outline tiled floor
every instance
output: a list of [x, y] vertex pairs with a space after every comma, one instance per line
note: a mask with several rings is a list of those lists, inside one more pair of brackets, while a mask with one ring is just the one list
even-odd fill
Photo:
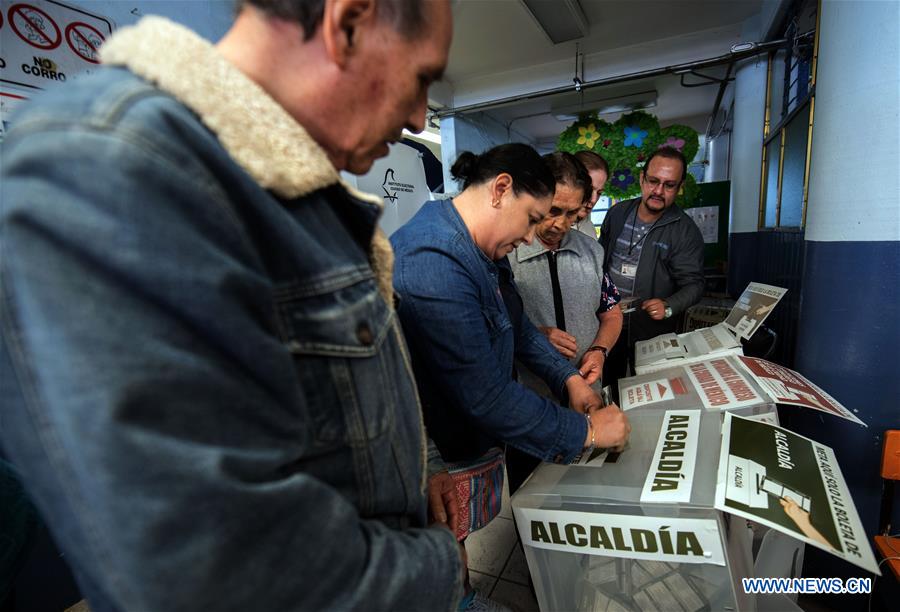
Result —
[[529, 574], [525, 558], [518, 540], [512, 517], [506, 480], [504, 478], [504, 491], [501, 514], [484, 528], [469, 536], [466, 541], [471, 581], [474, 587], [484, 595], [501, 603], [518, 612], [538, 612], [539, 608], [529, 583]]

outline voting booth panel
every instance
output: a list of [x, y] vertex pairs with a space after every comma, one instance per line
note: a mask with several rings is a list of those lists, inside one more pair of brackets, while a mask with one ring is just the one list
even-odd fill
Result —
[[[739, 579], [753, 575], [751, 537], [744, 520], [732, 518], [714, 508], [722, 422], [722, 413], [703, 409], [686, 398], [683, 405], [668, 404], [669, 411], [643, 407], [629, 412], [633, 432], [624, 453], [607, 458], [602, 468], [542, 464], [512, 499], [513, 511], [541, 610], [686, 610], [755, 609], [755, 599], [743, 593]], [[778, 422], [774, 404], [759, 404], [737, 410], [744, 416]]]

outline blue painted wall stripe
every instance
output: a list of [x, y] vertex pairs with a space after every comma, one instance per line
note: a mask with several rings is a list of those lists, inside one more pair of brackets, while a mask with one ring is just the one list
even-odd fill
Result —
[[[839, 419], [804, 411], [791, 411], [785, 425], [834, 449], [867, 533], [872, 536], [877, 526], [882, 484], [880, 467], [883, 433], [886, 429], [900, 429], [900, 242], [829, 242], [807, 241], [802, 292], [802, 314], [799, 325], [795, 366], [798, 370], [858, 415], [869, 427], [863, 428]], [[900, 524], [900, 504], [895, 503], [895, 525]]]

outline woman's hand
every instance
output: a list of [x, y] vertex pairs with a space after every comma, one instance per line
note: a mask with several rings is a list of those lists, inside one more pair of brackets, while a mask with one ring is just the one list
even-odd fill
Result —
[[568, 359], [572, 359], [576, 356], [577, 348], [577, 343], [575, 337], [560, 329], [555, 327], [537, 327], [547, 338], [550, 342], [562, 355]]
[[605, 358], [602, 352], [598, 350], [585, 352], [579, 365], [579, 372], [587, 384], [591, 385], [601, 378]]
[[630, 434], [631, 428], [626, 415], [616, 404], [611, 404], [591, 412], [591, 419], [595, 432], [595, 446], [601, 448], [609, 448], [619, 453], [623, 450]]
[[602, 400], [579, 373], [569, 377], [566, 381], [566, 387], [569, 399], [569, 407], [578, 412], [587, 413], [592, 409], [596, 409], [602, 406]]

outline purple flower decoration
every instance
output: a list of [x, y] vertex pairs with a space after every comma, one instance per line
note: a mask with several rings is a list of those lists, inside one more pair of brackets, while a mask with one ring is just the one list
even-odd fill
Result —
[[686, 143], [687, 142], [683, 139], [673, 137], [669, 137], [665, 143], [661, 144], [658, 148], [669, 147], [673, 148], [679, 151], [683, 151], [682, 150]]
[[646, 137], [648, 133], [646, 130], [642, 130], [637, 127], [627, 127], [624, 129], [625, 135], [624, 147], [632, 146], [638, 148], [639, 148], [643, 145], [643, 141]]
[[631, 169], [619, 169], [621, 170], [616, 170], [611, 178], [611, 183], [613, 187], [622, 191], [626, 191], [631, 184], [635, 182], [635, 178], [632, 173]]

